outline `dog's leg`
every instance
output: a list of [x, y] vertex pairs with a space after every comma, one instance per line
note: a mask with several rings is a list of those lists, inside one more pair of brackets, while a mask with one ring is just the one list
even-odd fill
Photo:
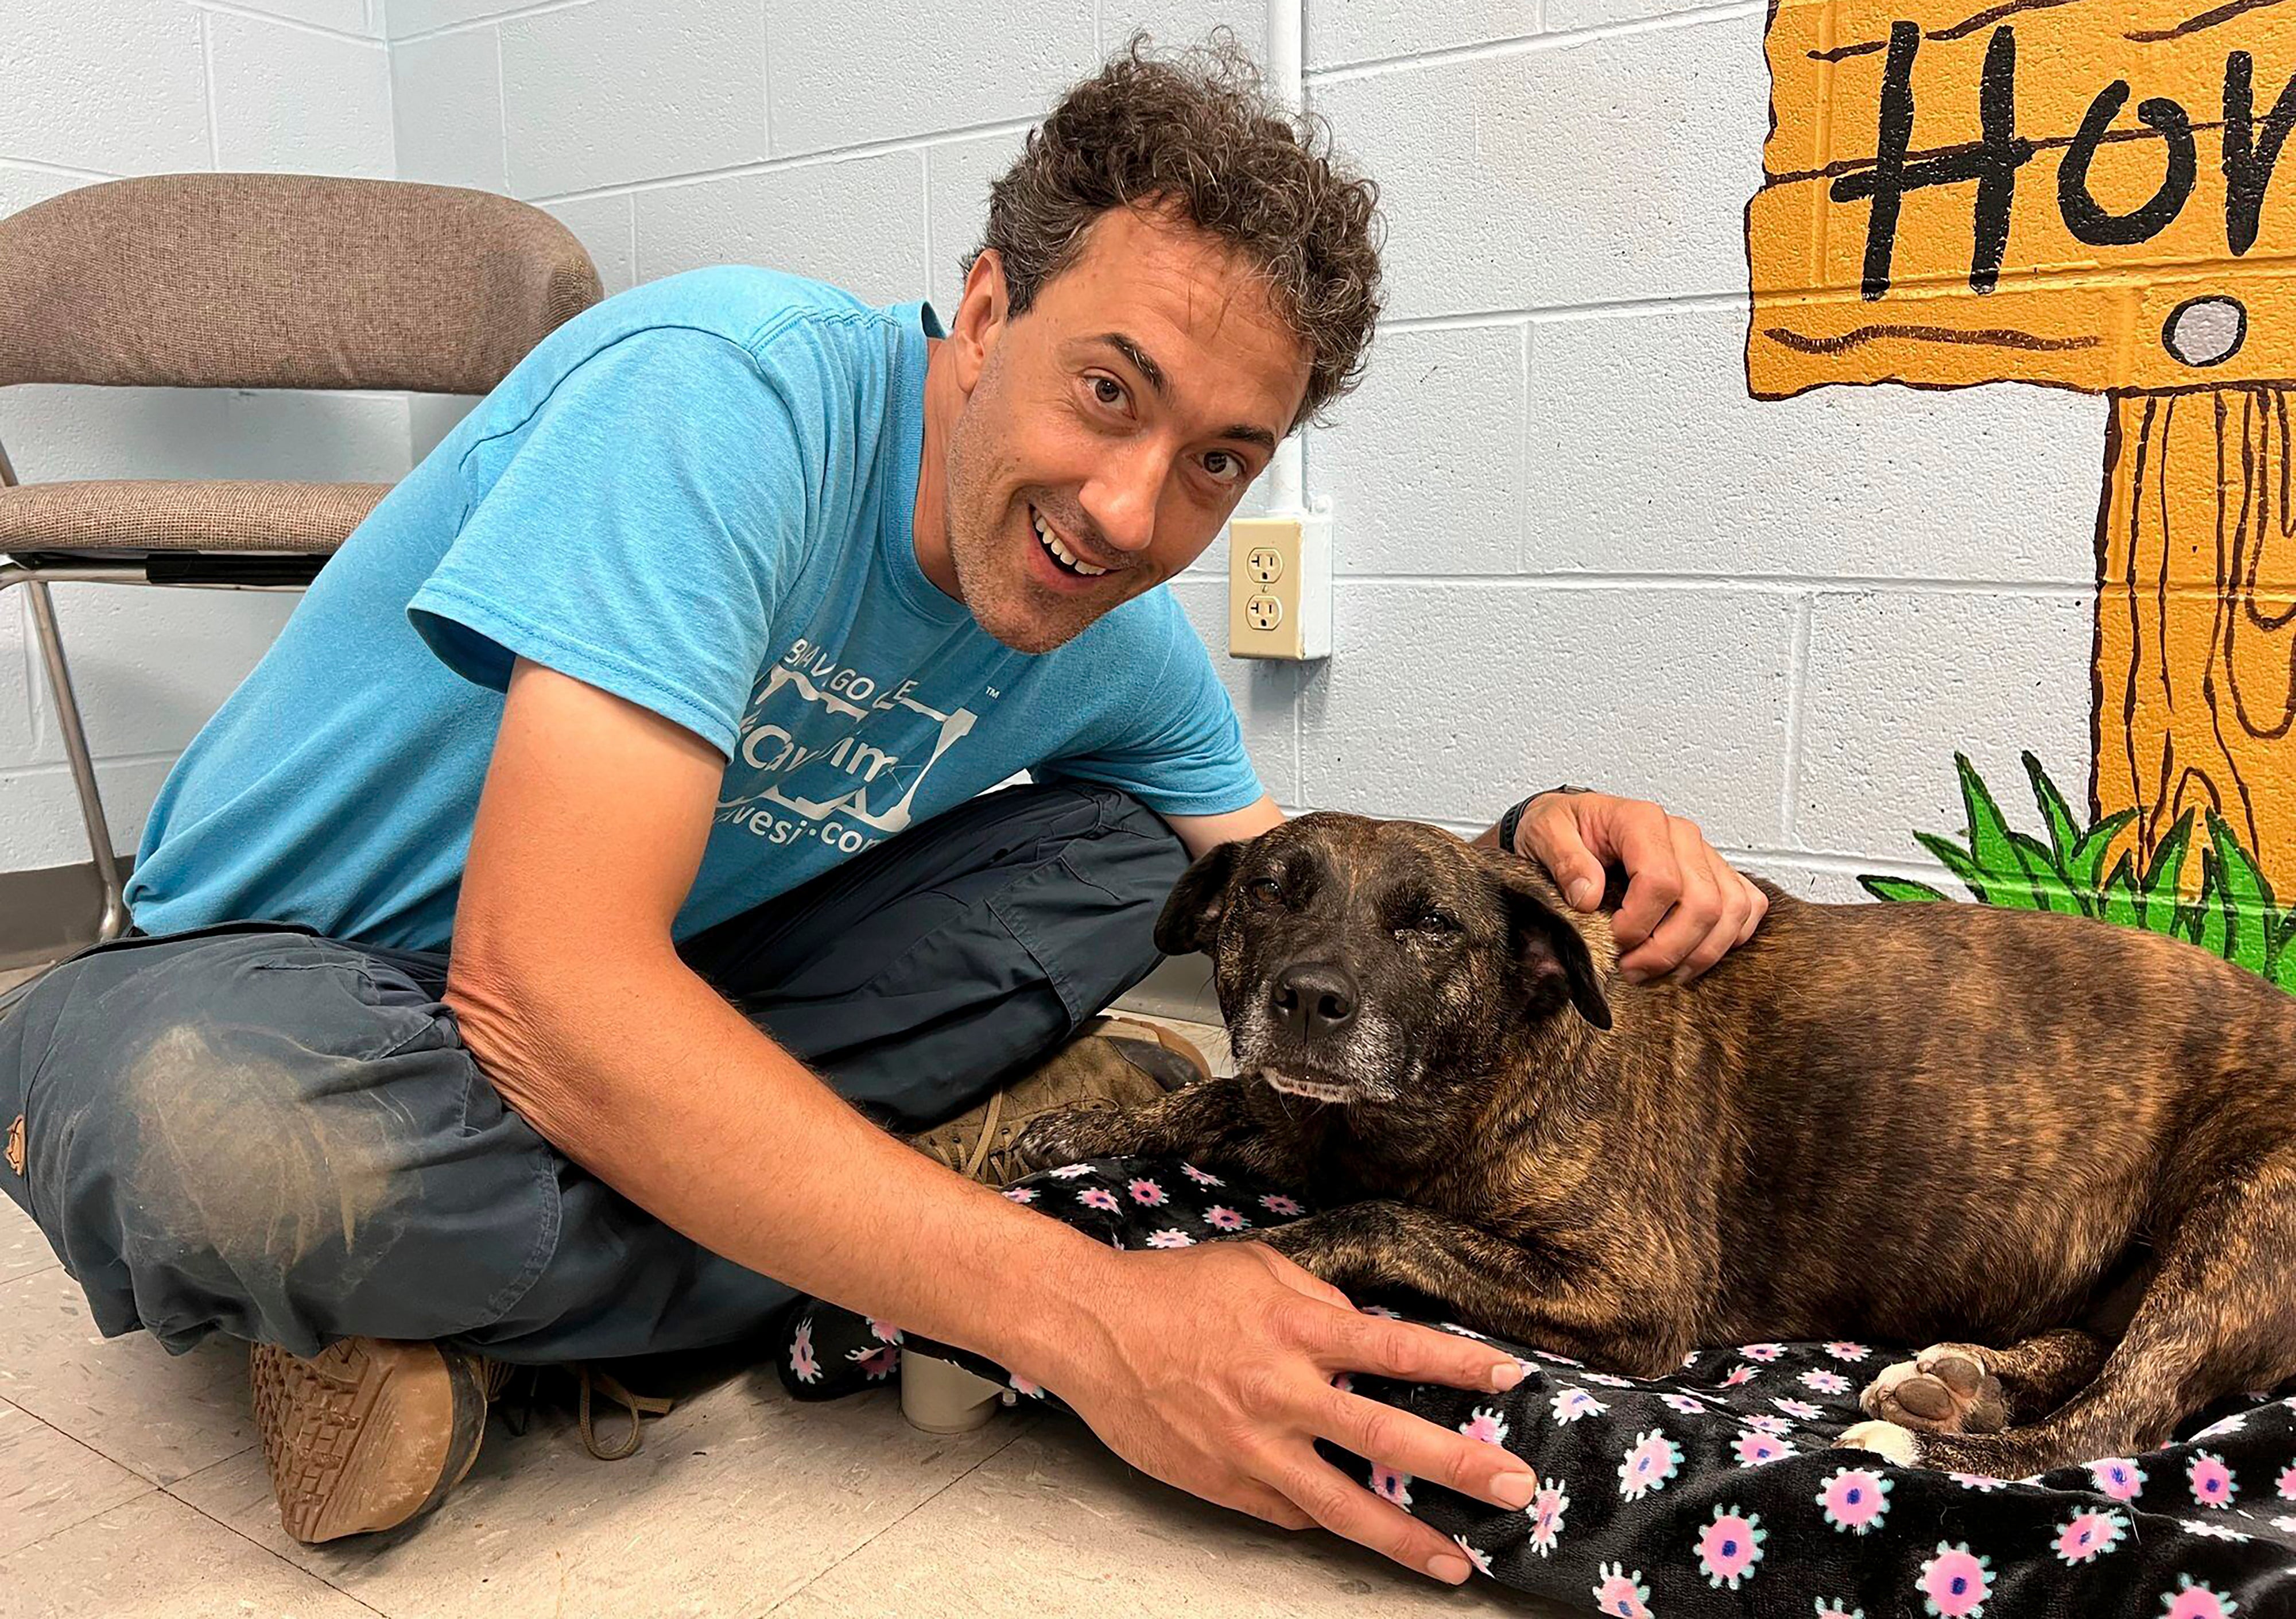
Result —
[[1611, 1280], [1587, 1267], [1558, 1263], [1500, 1237], [1414, 1205], [1378, 1199], [1345, 1205], [1234, 1239], [1264, 1241], [1312, 1273], [1341, 1289], [1406, 1287], [1447, 1304], [1465, 1325], [1636, 1376], [1655, 1377], [1676, 1368], [1691, 1345], [1688, 1324], [1653, 1317], [1649, 1302], [1668, 1290]]
[[1248, 1082], [1229, 1077], [1194, 1083], [1139, 1108], [1122, 1109], [1081, 1105], [1046, 1114], [1031, 1122], [1016, 1144], [1023, 1162], [1037, 1171], [1096, 1157], [1120, 1156], [1199, 1157], [1221, 1162], [1287, 1187], [1304, 1184], [1308, 1170], [1283, 1141], [1257, 1123], [1244, 1105]]
[[2042, 1334], [2002, 1350], [1964, 1344], [1937, 1344], [1882, 1370], [1861, 1394], [1859, 1405], [1868, 1415], [1921, 1432], [1990, 1434], [2017, 1424], [2030, 1424], [2053, 1412], [2070, 1394], [2091, 1383], [2106, 1360], [2106, 1347], [2088, 1332], [2070, 1327]]
[[2030, 1477], [2072, 1463], [2156, 1448], [2188, 1413], [2226, 1393], [2272, 1387], [2296, 1374], [2296, 1304], [2287, 1286], [2288, 1253], [2296, 1249], [2296, 1150], [2284, 1149], [2259, 1165], [2237, 1166], [2185, 1214], [2160, 1245], [2160, 1264], [2125, 1334], [2091, 1384], [2039, 1422], [1992, 1434], [1916, 1433], [1890, 1422], [1864, 1422], [1844, 1433], [1838, 1443], [1878, 1451], [1901, 1462], [2007, 1478]]

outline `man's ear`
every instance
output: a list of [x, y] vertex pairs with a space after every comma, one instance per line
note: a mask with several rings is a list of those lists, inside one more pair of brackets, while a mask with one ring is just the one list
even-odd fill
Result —
[[1614, 1023], [1586, 941], [1566, 916], [1531, 883], [1528, 869], [1519, 873], [1500, 872], [1500, 881], [1509, 914], [1521, 982], [1533, 1002], [1544, 1002], [1550, 985], [1562, 990], [1587, 1023], [1607, 1031]]
[[1234, 842], [1218, 844], [1191, 865], [1173, 889], [1154, 926], [1153, 940], [1158, 949], [1167, 955], [1181, 955], [1210, 950], [1227, 900], [1227, 891], [1244, 842]]

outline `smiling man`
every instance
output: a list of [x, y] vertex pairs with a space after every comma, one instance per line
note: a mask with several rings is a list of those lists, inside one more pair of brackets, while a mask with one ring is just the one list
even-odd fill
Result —
[[[1353, 382], [1379, 308], [1372, 192], [1266, 103], [1234, 52], [1160, 62], [1136, 45], [1066, 97], [1000, 182], [953, 322], [755, 268], [697, 271], [613, 298], [545, 341], [362, 524], [167, 781], [129, 892], [139, 935], [81, 955], [0, 1007], [0, 1119], [20, 1115], [22, 1150], [0, 1181], [41, 1223], [109, 1335], [145, 1327], [178, 1352], [218, 1330], [250, 1343], [257, 1416], [288, 1529], [311, 1541], [394, 1526], [436, 1505], [468, 1469], [504, 1370], [760, 1338], [796, 1288], [992, 1357], [1062, 1395], [1127, 1459], [1207, 1498], [1296, 1527], [1316, 1521], [1442, 1579], [1465, 1578], [1456, 1547], [1321, 1461], [1318, 1437], [1515, 1508], [1533, 1485], [1507, 1453], [1333, 1389], [1346, 1368], [1500, 1388], [1515, 1362], [1473, 1341], [1368, 1316], [1261, 1245], [1118, 1253], [994, 1192], [1019, 1126], [1051, 1105], [1141, 1103], [1195, 1075], [1193, 1053], [1095, 1014], [1152, 966], [1152, 921], [1190, 855], [1277, 824], [1206, 652], [1162, 584], [1205, 550], [1283, 438]], [[1558, 792], [1502, 823], [1591, 905], [1611, 863], [1632, 877], [1617, 929], [1637, 973], [1699, 972], [1753, 929], [1760, 899], [1687, 825], [1644, 802]]]

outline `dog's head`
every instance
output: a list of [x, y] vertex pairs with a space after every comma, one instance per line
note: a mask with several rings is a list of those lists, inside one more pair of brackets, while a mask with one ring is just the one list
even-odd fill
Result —
[[1165, 954], [1210, 953], [1239, 1073], [1256, 1073], [1276, 1089], [1328, 1103], [1375, 1105], [1431, 1098], [1434, 1091], [1488, 1072], [1531, 1023], [1572, 1016], [1605, 1030], [1611, 1024], [1602, 979], [1615, 955], [1598, 923], [1593, 930], [1606, 958], [1601, 965], [1542, 867], [1429, 826], [1324, 812], [1301, 817], [1250, 841], [1223, 845], [1195, 862], [1178, 883], [1156, 924], [1155, 942]]

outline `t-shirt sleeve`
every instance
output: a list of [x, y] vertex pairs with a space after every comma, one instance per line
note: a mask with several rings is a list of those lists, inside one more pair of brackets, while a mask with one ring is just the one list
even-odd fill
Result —
[[1175, 603], [1166, 614], [1167, 653], [1154, 676], [1110, 708], [1110, 723], [1081, 740], [1076, 748], [1044, 761], [1032, 772], [1038, 780], [1077, 779], [1120, 787], [1161, 815], [1225, 814], [1256, 803], [1265, 792], [1248, 755], [1232, 702], [1212, 667], [1208, 651]]
[[515, 657], [524, 657], [662, 714], [730, 755], [765, 650], [774, 609], [803, 557], [811, 497], [800, 425], [770, 363], [731, 340], [693, 328], [656, 327], [622, 337], [572, 368], [519, 426], [475, 443], [465, 454], [462, 472], [479, 493], [439, 563], [406, 608], [415, 629], [445, 662], [472, 681], [504, 691]]

